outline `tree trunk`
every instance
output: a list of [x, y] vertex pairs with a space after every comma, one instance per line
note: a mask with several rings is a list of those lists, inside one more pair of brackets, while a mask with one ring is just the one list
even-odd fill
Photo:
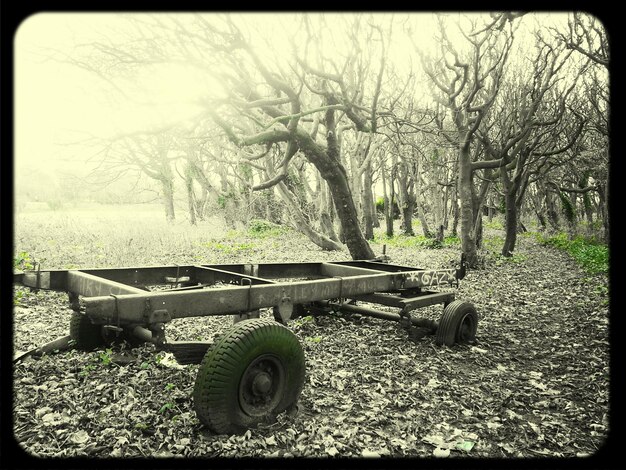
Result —
[[323, 234], [332, 240], [339, 243], [339, 239], [335, 232], [332, 216], [333, 210], [331, 198], [325, 181], [320, 177], [318, 172], [316, 188], [318, 195], [317, 199], [320, 228]]
[[236, 228], [238, 209], [234, 196], [227, 194], [224, 198], [224, 218], [226, 223], [229, 228], [234, 229]]
[[413, 236], [414, 234], [412, 226], [412, 216], [414, 211], [415, 201], [414, 195], [411, 195], [409, 189], [409, 178], [406, 163], [401, 161], [397, 166], [398, 198], [401, 210], [401, 229], [405, 235]]
[[454, 238], [458, 236], [458, 229], [460, 214], [457, 194], [456, 190], [454, 196], [451, 203], [451, 209], [453, 213], [453, 220], [451, 234]]
[[375, 208], [372, 190], [373, 185], [372, 176], [371, 165], [368, 165], [364, 170], [363, 177], [364, 179], [361, 191], [361, 198], [363, 210], [363, 217], [364, 235], [366, 239], [371, 240], [374, 238], [374, 234], [373, 230], [374, 226]]
[[195, 212], [198, 219], [202, 221], [205, 220], [206, 210], [207, 205], [209, 196], [209, 192], [203, 187], [201, 187], [201, 193], [200, 197], [195, 197]]
[[375, 258], [375, 254], [364, 237], [359, 226], [356, 210], [354, 206], [351, 192], [345, 174], [338, 170], [334, 175], [328, 175], [327, 182], [328, 180], [337, 213], [342, 229], [343, 237], [353, 259], [371, 259]]
[[603, 228], [603, 237], [604, 241], [608, 244], [610, 239], [609, 226], [609, 214], [607, 201], [607, 197], [609, 186], [609, 181], [607, 177], [606, 185], [599, 184], [598, 187], [600, 214], [602, 220]]
[[443, 202], [443, 220], [442, 224], [444, 228], [444, 229], [448, 230], [449, 219], [448, 214], [449, 216], [448, 207], [448, 203], [450, 195], [450, 190], [449, 186], [444, 187]]
[[307, 236], [313, 243], [325, 250], [331, 251], [342, 249], [342, 245], [339, 243], [314, 230], [303, 215], [296, 197], [288, 188], [285, 183], [281, 181], [276, 186], [279, 195], [287, 207], [297, 229]]
[[170, 179], [161, 179], [162, 193], [162, 201], [163, 201], [166, 219], [168, 223], [172, 223], [175, 219], [175, 213], [173, 197], [173, 181]]
[[418, 195], [416, 201], [418, 212], [418, 218], [419, 218], [423, 233], [426, 238], [432, 238], [433, 236], [428, 224], [425, 214], [424, 206], [422, 202], [422, 197]]
[[384, 216], [386, 224], [386, 237], [392, 237], [394, 233], [393, 224], [393, 220], [391, 203], [389, 199], [387, 188], [387, 184], [386, 169], [384, 163], [381, 167], [382, 178], [384, 195], [383, 196], [383, 208]]
[[189, 170], [190, 169], [186, 169], [185, 176], [185, 184], [187, 195], [189, 216], [191, 225], [196, 225], [196, 212], [194, 199], [193, 184], [193, 179]]
[[560, 231], [560, 222], [558, 213], [554, 199], [554, 195], [546, 189], [545, 192], [545, 205], [546, 203], [548, 221], [551, 227], [555, 231]]
[[350, 179], [354, 205], [356, 210], [357, 218], [360, 222], [363, 218], [363, 210], [361, 192], [363, 186], [359, 166], [360, 139], [357, 139], [355, 151], [351, 152], [349, 157], [351, 170], [351, 175]]
[[[341, 163], [339, 148], [336, 133], [337, 132], [335, 118], [333, 109], [328, 109], [325, 114], [325, 124], [327, 131], [327, 146], [325, 150], [316, 145], [305, 130], [296, 130], [298, 147], [317, 169], [322, 177], [328, 184], [341, 228], [343, 238], [353, 259], [371, 259], [375, 258], [374, 252], [360, 230], [358, 217], [351, 190], [349, 185], [347, 172]], [[331, 100], [327, 100], [329, 105], [337, 104]]]
[[443, 243], [444, 237], [444, 227], [442, 223], [438, 228], [437, 230], [437, 234], [435, 239], [438, 244], [440, 245]]
[[[384, 162], [381, 168], [381, 172], [383, 176], [383, 212], [385, 216], [385, 234], [388, 237], [393, 237], [393, 206], [388, 193], [387, 188], [387, 173]], [[391, 189], [392, 198], [393, 196], [393, 189]]]
[[471, 268], [476, 268], [478, 264], [477, 246], [476, 233], [474, 225], [473, 200], [472, 193], [472, 178], [471, 161], [469, 147], [469, 142], [465, 142], [461, 146], [459, 153], [459, 162], [458, 191], [460, 202], [460, 208], [459, 212], [460, 216], [461, 235], [460, 237], [462, 250], [466, 257], [467, 264]]
[[511, 181], [505, 167], [500, 167], [500, 176], [504, 192], [505, 206], [505, 239], [501, 253], [504, 257], [511, 257], [516, 243], [518, 217], [517, 213], [516, 196], [516, 180]]
[[503, 256], [508, 257], [512, 256], [516, 242], [518, 217], [516, 204], [515, 203], [515, 194], [511, 194], [510, 191], [505, 194], [505, 205], [506, 209], [505, 222], [505, 232], [506, 234], [504, 244], [501, 253]]

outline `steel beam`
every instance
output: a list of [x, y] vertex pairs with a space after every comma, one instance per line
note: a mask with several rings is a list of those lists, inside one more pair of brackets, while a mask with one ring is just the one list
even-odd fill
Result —
[[440, 303], [448, 304], [454, 300], [455, 296], [454, 292], [444, 292], [422, 291], [419, 295], [412, 297], [403, 297], [378, 293], [355, 296], [355, 300], [402, 308], [407, 311]]
[[[222, 288], [172, 292], [160, 291], [147, 293], [143, 292], [132, 295], [119, 295], [115, 298], [98, 296], [84, 299], [87, 314], [95, 318], [119, 318], [120, 321], [141, 323], [156, 310], [166, 310], [171, 318], [177, 318], [238, 313], [275, 306], [287, 301], [297, 304], [336, 298], [352, 298], [357, 295], [368, 294], [406, 288], [420, 287], [444, 279], [454, 279], [454, 270], [386, 273], [359, 275], [315, 280], [243, 286], [227, 286]], [[349, 267], [344, 269], [335, 271], [327, 268], [328, 273], [348, 273]], [[353, 267], [351, 273], [360, 270]]]
[[240, 284], [241, 279], [245, 278], [250, 279], [253, 285], [262, 284], [274, 284], [274, 281], [254, 276], [252, 274], [238, 273], [203, 265], [193, 266], [192, 278], [196, 282], [204, 283], [212, 285], [219, 281], [229, 283]]
[[404, 317], [396, 313], [386, 312], [371, 308], [343, 303], [339, 303], [327, 301], [317, 303], [323, 307], [329, 307], [334, 309], [343, 313], [353, 313], [385, 320], [400, 322], [405, 318], [407, 320], [410, 318], [411, 324], [418, 327], [427, 328], [434, 332], [438, 326], [438, 321], [422, 318]]
[[127, 294], [146, 294], [145, 290], [134, 287], [87, 273], [79, 271], [67, 271], [67, 290], [85, 297], [91, 297], [114, 294], [114, 295]]

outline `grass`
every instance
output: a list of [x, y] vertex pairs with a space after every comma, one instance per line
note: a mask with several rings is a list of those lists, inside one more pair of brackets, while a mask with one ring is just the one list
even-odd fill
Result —
[[248, 226], [247, 235], [253, 238], [259, 238], [263, 239], [266, 238], [277, 237], [284, 234], [289, 232], [290, 228], [286, 226], [280, 225], [275, 224], [271, 222], [264, 220], [254, 219], [249, 222]]
[[535, 238], [542, 244], [547, 246], [551, 246], [569, 253], [585, 270], [592, 274], [603, 273], [607, 273], [609, 265], [609, 251], [608, 246], [597, 241], [597, 240], [579, 236], [570, 239], [566, 233], [561, 233], [551, 236], [546, 236], [540, 233], [534, 233]]
[[486, 220], [483, 222], [483, 226], [489, 229], [500, 230], [504, 229], [503, 219], [502, 221], [499, 217], [495, 217], [490, 221]]
[[[504, 239], [502, 236], [494, 235], [483, 237], [483, 248], [491, 252], [490, 257], [494, 259], [497, 266], [503, 263], [508, 263], [519, 264], [523, 263], [527, 260], [527, 256], [522, 253], [515, 253], [511, 256], [504, 256], [500, 253], [504, 244]], [[495, 227], [489, 227], [493, 229]]]
[[375, 236], [371, 243], [381, 245], [385, 244], [390, 247], [403, 248], [425, 248], [434, 249], [438, 248], [460, 246], [460, 241], [458, 237], [449, 236], [444, 238], [442, 243], [437, 242], [437, 240], [433, 238], [429, 238], [422, 235], [416, 235], [412, 236], [403, 234], [396, 235], [389, 237], [384, 234], [375, 234]]
[[15, 213], [14, 268], [19, 270], [32, 269], [39, 262], [43, 269], [69, 269], [91, 267], [113, 267], [153, 265], [177, 263], [220, 263], [225, 256], [239, 255], [245, 256], [256, 250], [279, 242], [280, 238], [293, 232], [288, 228], [260, 220], [252, 220], [247, 229], [230, 230], [218, 216], [199, 222], [193, 227], [179, 214], [181, 220], [168, 224], [159, 205], [135, 205], [117, 206], [94, 204], [86, 204], [79, 207], [67, 207], [61, 210], [47, 210], [41, 206]]

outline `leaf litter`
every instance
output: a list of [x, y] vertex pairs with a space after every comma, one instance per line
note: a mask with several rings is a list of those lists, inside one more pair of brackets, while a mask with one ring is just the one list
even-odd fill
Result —
[[[487, 270], [470, 271], [457, 292], [457, 298], [474, 303], [480, 318], [476, 344], [437, 348], [431, 335], [412, 341], [396, 323], [358, 316], [325, 316], [306, 321], [292, 321], [289, 326], [300, 339], [307, 359], [306, 381], [295, 415], [280, 414], [276, 422], [233, 436], [213, 435], [201, 426], [194, 412], [191, 397], [198, 365], [181, 366], [149, 344], [132, 349], [127, 345], [113, 346], [109, 354], [127, 356], [131, 360], [103, 362], [104, 349], [85, 353], [74, 350], [27, 358], [14, 366], [14, 429], [16, 438], [28, 452], [38, 456], [157, 457], [403, 457], [456, 456], [479, 457], [570, 457], [592, 454], [601, 447], [608, 433], [609, 348], [606, 276], [584, 274], [567, 255], [522, 238], [519, 249], [525, 256], [524, 262], [492, 264]], [[63, 293], [26, 291], [14, 311], [14, 350], [26, 350], [66, 334], [71, 312]], [[294, 234], [281, 238], [280, 251], [272, 240], [261, 241], [273, 250], [267, 261], [328, 261], [347, 258], [347, 254], [322, 252]], [[222, 333], [231, 323], [230, 317], [179, 319], [168, 325], [167, 336], [174, 340], [206, 340]], [[448, 265], [459, 256], [455, 249], [427, 250], [397, 248], [391, 254], [393, 263], [435, 268]], [[211, 263], [251, 262], [250, 253], [218, 253]], [[437, 305], [416, 311], [417, 316], [437, 319], [442, 310]], [[149, 260], [151, 265], [171, 263], [171, 254]], [[254, 255], [264, 253], [262, 244]]]

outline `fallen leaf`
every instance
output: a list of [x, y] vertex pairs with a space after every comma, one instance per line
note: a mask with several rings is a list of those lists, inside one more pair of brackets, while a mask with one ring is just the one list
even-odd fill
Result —
[[338, 454], [339, 452], [335, 446], [330, 447], [326, 448], [326, 451], [330, 456], [334, 456]]
[[362, 457], [371, 458], [379, 458], [381, 455], [377, 452], [366, 449], [364, 449], [363, 451], [362, 449], [361, 455]]
[[115, 448], [110, 454], [110, 456], [115, 458], [119, 458], [123, 456], [123, 452], [122, 452], [121, 448]]
[[71, 434], [69, 438], [70, 441], [75, 444], [83, 444], [87, 442], [90, 438], [87, 432], [83, 430], [81, 430]]
[[463, 440], [463, 441], [457, 443], [455, 447], [460, 450], [467, 452], [471, 451], [475, 444], [475, 442], [467, 440]]
[[444, 448], [436, 447], [433, 452], [433, 456], [437, 457], [444, 458], [448, 457], [450, 454], [450, 450], [446, 448]]
[[53, 411], [53, 410], [51, 407], [47, 406], [40, 408], [35, 411], [35, 417], [38, 418], [39, 418], [44, 415]]

